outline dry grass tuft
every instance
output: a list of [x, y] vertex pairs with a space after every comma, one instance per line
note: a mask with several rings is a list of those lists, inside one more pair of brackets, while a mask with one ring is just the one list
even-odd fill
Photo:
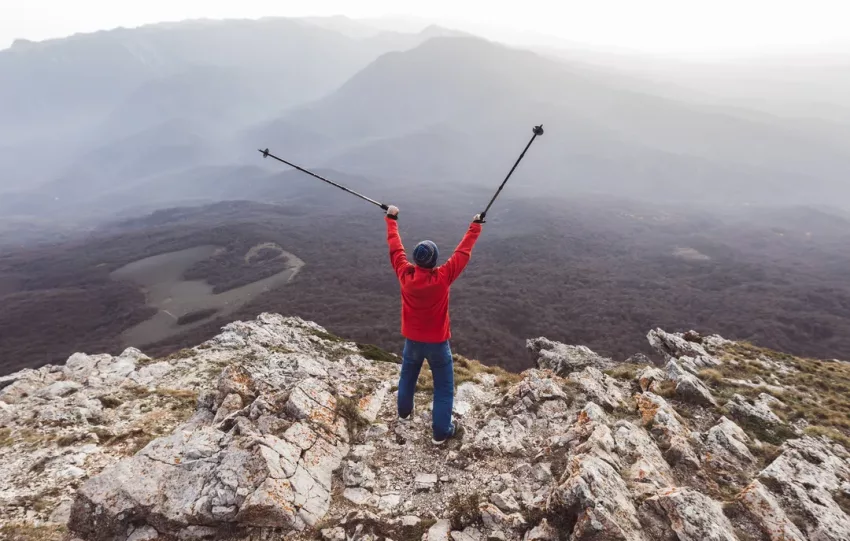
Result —
[[[729, 399], [735, 393], [754, 399], [761, 393], [773, 395], [784, 403], [784, 407], [772, 408], [779, 417], [790, 423], [803, 418], [811, 425], [806, 431], [815, 435], [826, 435], [850, 448], [850, 363], [802, 358], [756, 346], [745, 342], [727, 345], [723, 357], [726, 362], [717, 369], [723, 379], [712, 383], [718, 397]], [[780, 392], [763, 384], [755, 387], [736, 385], [728, 380], [748, 379], [757, 383], [769, 382], [785, 389]], [[777, 369], [772, 363], [780, 363], [792, 369], [786, 373]], [[781, 436], [793, 437], [789, 433]]]
[[706, 383], [712, 386], [718, 386], [722, 385], [724, 381], [724, 377], [722, 373], [715, 369], [703, 369], [697, 375]]
[[63, 526], [58, 525], [42, 526], [36, 526], [28, 522], [13, 522], [0, 526], [0, 539], [12, 541], [61, 541], [67, 538], [67, 529]]
[[842, 445], [850, 449], [850, 437], [835, 429], [816, 425], [812, 425], [807, 427], [804, 431], [807, 435], [814, 436], [825, 436]]
[[[454, 383], [455, 387], [467, 382], [474, 382], [476, 377], [480, 374], [489, 374], [496, 377], [496, 385], [503, 389], [518, 382], [522, 379], [521, 375], [509, 372], [499, 367], [485, 365], [475, 360], [471, 360], [459, 355], [453, 355]], [[417, 392], [428, 392], [433, 391], [433, 376], [429, 366], [425, 363], [423, 366], [417, 385]]]
[[448, 505], [449, 519], [453, 530], [462, 530], [467, 527], [481, 522], [481, 514], [479, 508], [481, 498], [478, 493], [466, 494], [455, 494], [450, 501]]
[[638, 372], [649, 366], [650, 365], [641, 365], [629, 363], [622, 363], [609, 370], [605, 370], [604, 373], [612, 377], [629, 381], [634, 380]]
[[339, 416], [345, 419], [349, 434], [350, 439], [352, 442], [359, 432], [368, 427], [370, 423], [364, 418], [358, 405], [358, 399], [354, 398], [337, 397], [336, 401], [337, 413]]

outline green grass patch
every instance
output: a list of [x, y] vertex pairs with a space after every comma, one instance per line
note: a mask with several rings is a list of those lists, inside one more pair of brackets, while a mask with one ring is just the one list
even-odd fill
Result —
[[332, 342], [337, 343], [345, 342], [345, 340], [333, 334], [315, 329], [310, 331], [313, 335], [321, 339]]
[[366, 358], [374, 361], [391, 363], [400, 365], [401, 359], [395, 355], [373, 344], [368, 344], [356, 343], [357, 347], [361, 355]]

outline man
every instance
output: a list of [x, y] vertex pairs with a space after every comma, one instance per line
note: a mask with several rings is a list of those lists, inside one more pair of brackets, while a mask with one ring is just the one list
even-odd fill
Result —
[[454, 390], [452, 353], [450, 347], [449, 288], [465, 268], [471, 256], [472, 249], [481, 232], [483, 222], [478, 214], [453, 254], [444, 265], [437, 267], [438, 251], [436, 244], [427, 240], [419, 243], [413, 251], [414, 264], [409, 263], [399, 235], [397, 222], [399, 209], [390, 205], [386, 217], [387, 231], [390, 259], [401, 286], [402, 304], [402, 333], [406, 339], [401, 372], [398, 388], [398, 415], [401, 422], [412, 420], [413, 414], [415, 389], [423, 361], [427, 359], [432, 373], [434, 382], [433, 401], [433, 444], [439, 445], [458, 433], [458, 425], [452, 418]]

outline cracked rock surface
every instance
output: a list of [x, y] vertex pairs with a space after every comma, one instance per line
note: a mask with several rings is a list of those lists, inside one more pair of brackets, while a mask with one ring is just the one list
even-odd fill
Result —
[[[646, 365], [618, 371], [611, 361], [588, 350], [537, 338], [528, 344], [539, 365], [519, 375], [499, 373], [464, 359], [466, 378], [458, 383], [455, 415], [465, 430], [441, 446], [431, 445], [430, 392], [418, 392], [413, 418], [400, 423], [394, 407], [399, 365], [365, 359], [355, 344], [336, 339], [315, 323], [265, 313], [253, 321], [232, 323], [212, 340], [164, 359], [150, 359], [132, 348], [118, 356], [74, 354], [65, 365], [24, 371], [0, 379], [0, 418], [4, 426], [0, 459], [0, 527], [30, 525], [42, 540], [79, 539], [86, 541], [288, 540], [593, 541], [781, 541], [850, 539], [850, 454], [837, 440], [796, 430], [780, 416], [788, 407], [764, 385], [748, 395], [718, 392], [716, 373], [708, 382], [699, 375], [709, 367], [723, 367], [728, 340], [653, 330], [648, 339], [666, 359], [666, 369]], [[786, 439], [775, 444], [759, 439], [780, 426]]]

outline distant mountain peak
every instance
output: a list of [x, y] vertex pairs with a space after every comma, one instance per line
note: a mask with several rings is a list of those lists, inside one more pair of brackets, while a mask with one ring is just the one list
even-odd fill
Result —
[[433, 24], [428, 26], [418, 33], [421, 35], [428, 37], [475, 37], [473, 34], [441, 26], [436, 24]]

